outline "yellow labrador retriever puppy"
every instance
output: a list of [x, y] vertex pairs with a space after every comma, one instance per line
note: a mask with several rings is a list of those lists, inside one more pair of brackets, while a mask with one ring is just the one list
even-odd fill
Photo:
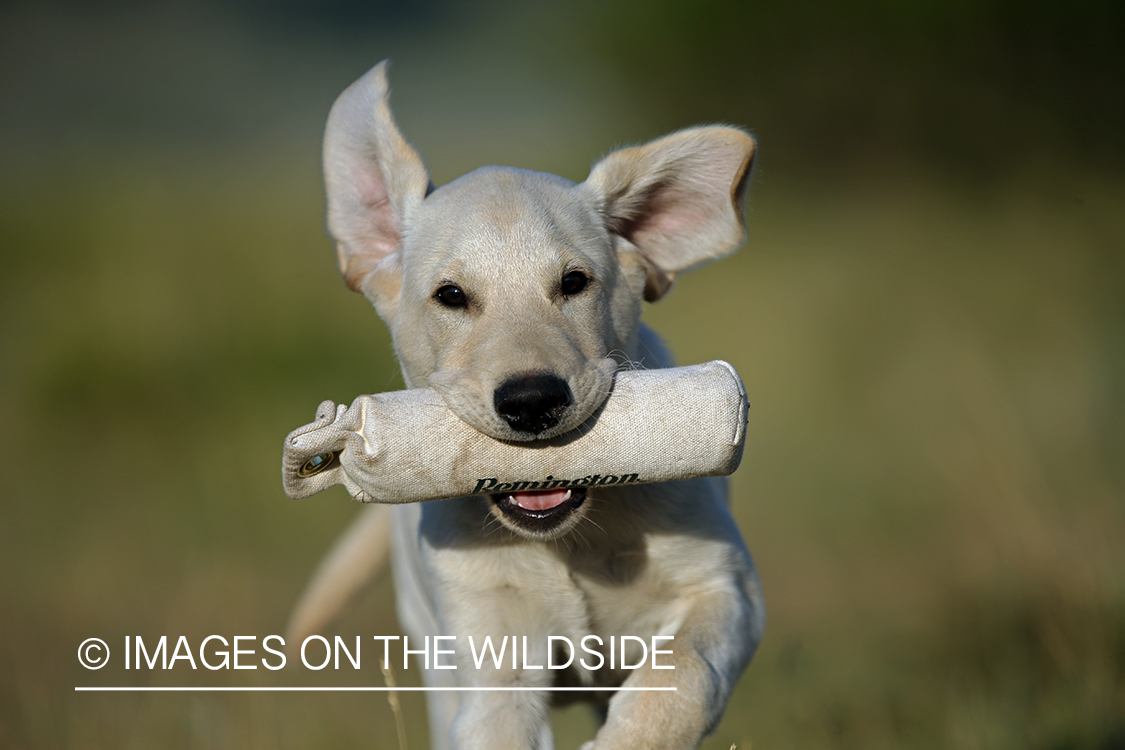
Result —
[[[552, 175], [501, 167], [484, 167], [435, 190], [419, 157], [399, 134], [387, 104], [386, 63], [381, 63], [346, 90], [330, 111], [324, 147], [329, 227], [347, 285], [367, 297], [390, 328], [407, 387], [435, 387], [464, 422], [501, 441], [535, 441], [579, 429], [607, 397], [615, 369], [625, 364], [666, 368], [672, 361], [657, 337], [640, 323], [642, 302], [659, 300], [679, 273], [731, 252], [743, 240], [742, 204], [755, 146], [748, 134], [726, 126], [691, 129], [604, 157], [580, 185]], [[491, 688], [426, 693], [434, 747], [484, 750], [552, 748], [549, 707], [561, 698], [588, 697], [601, 706], [602, 727], [585, 748], [615, 750], [694, 749], [717, 724], [729, 695], [759, 642], [764, 619], [759, 583], [749, 554], [729, 513], [724, 479], [703, 479], [652, 485], [504, 493], [417, 504], [374, 507], [340, 543], [298, 606], [290, 633], [299, 638], [327, 621], [375, 568], [390, 539], [400, 619], [416, 656], [429, 688]]]

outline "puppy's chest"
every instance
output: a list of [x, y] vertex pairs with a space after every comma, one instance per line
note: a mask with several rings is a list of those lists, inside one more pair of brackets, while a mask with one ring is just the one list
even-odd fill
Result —
[[547, 634], [581, 638], [586, 635], [596, 635], [605, 640], [626, 635], [648, 638], [672, 633], [682, 620], [688, 589], [665, 561], [652, 559], [640, 550], [626, 545], [622, 547], [591, 548], [574, 550], [564, 553], [551, 547], [542, 547], [524, 561], [523, 574], [506, 579], [503, 588], [509, 606], [523, 610], [536, 628]]
[[580, 555], [568, 561], [568, 575], [575, 595], [580, 598], [593, 631], [604, 637], [630, 635], [647, 638], [656, 635], [670, 634], [679, 627], [691, 587], [685, 587], [673, 567], [636, 549], [624, 548], [610, 548], [594, 554]]

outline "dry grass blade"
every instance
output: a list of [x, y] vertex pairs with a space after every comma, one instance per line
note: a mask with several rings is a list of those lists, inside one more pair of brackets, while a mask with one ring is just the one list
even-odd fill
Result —
[[397, 685], [393, 673], [387, 661], [381, 662], [381, 670], [386, 684], [391, 689], [387, 694], [387, 698], [395, 718], [397, 736], [400, 750], [408, 750], [405, 727], [402, 710], [396, 689]]

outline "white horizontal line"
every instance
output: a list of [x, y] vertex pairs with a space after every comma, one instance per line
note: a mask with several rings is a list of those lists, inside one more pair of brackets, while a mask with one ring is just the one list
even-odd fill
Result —
[[147, 686], [143, 687], [121, 686], [89, 687], [75, 686], [75, 692], [375, 692], [484, 691], [585, 692], [610, 692], [677, 691], [676, 687], [532, 687], [525, 686], [511, 687], [403, 687], [363, 686], [354, 687], [322, 686], [225, 687], [170, 686], [166, 687]]

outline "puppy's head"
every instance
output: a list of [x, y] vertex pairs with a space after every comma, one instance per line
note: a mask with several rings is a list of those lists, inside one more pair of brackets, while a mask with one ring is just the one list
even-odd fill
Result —
[[[435, 388], [461, 419], [493, 438], [512, 441], [545, 440], [580, 428], [608, 396], [617, 357], [634, 359], [642, 300], [658, 300], [678, 273], [724, 255], [740, 243], [744, 235], [741, 207], [754, 148], [753, 140], [740, 130], [722, 127], [690, 129], [640, 147], [614, 152], [598, 163], [581, 185], [551, 175], [507, 168], [485, 167], [435, 190], [420, 160], [396, 129], [387, 102], [386, 62], [380, 64], [340, 95], [329, 116], [324, 149], [329, 228], [336, 241], [340, 267], [349, 286], [367, 296], [390, 328], [407, 385]], [[505, 524], [529, 537], [555, 537], [576, 523], [586, 505], [584, 493], [547, 491], [494, 498], [494, 510]]]

